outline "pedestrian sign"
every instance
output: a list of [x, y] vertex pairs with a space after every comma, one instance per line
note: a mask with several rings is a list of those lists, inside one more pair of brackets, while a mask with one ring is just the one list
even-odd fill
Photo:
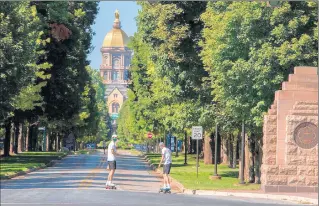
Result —
[[202, 135], [203, 131], [202, 126], [193, 126], [192, 129], [192, 139], [196, 140], [200, 140], [202, 139]]

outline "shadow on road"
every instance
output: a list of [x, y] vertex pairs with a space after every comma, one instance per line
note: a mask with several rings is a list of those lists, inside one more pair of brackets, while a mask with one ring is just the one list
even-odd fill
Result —
[[[53, 167], [48, 168], [36, 171], [23, 176], [8, 180], [2, 181], [0, 188], [3, 189], [46, 189], [50, 188], [52, 189], [83, 188], [104, 188], [108, 173], [107, 166], [107, 157], [104, 155], [97, 155], [73, 155], [69, 156], [62, 161], [58, 163]], [[117, 171], [114, 177], [114, 180], [120, 188], [122, 186], [137, 187], [142, 185], [146, 185], [154, 183], [158, 184], [161, 182], [149, 174], [145, 172], [149, 170], [149, 166], [142, 162], [138, 157], [126, 155], [127, 156], [121, 156], [117, 161]]]

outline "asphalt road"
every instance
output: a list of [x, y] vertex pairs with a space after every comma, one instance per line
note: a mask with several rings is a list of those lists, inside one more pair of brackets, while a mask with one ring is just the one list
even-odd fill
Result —
[[158, 191], [162, 181], [148, 172], [148, 166], [137, 157], [127, 154], [120, 156], [117, 160], [118, 169], [116, 172], [114, 182], [118, 188], [117, 190], [105, 190], [105, 183], [108, 171], [106, 169], [107, 162], [105, 154], [99, 153], [92, 155], [73, 155], [67, 157], [53, 167], [44, 169], [19, 177], [9, 180], [1, 181], [1, 205], [81, 205], [96, 206], [101, 205], [124, 206], [130, 205], [147, 206], [159, 205], [180, 206], [209, 206], [246, 206], [261, 205], [265, 206], [278, 205], [295, 205], [292, 203], [260, 199], [248, 198], [224, 197], [210, 197], [179, 194], [176, 190], [171, 194], [159, 194]]

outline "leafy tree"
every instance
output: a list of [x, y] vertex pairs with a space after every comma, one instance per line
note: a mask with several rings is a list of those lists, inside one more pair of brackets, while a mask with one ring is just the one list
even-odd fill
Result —
[[[6, 130], [5, 147], [5, 156], [9, 156], [10, 134], [10, 125], [13, 117], [26, 110], [31, 110], [38, 106], [42, 106], [42, 98], [40, 95], [41, 88], [46, 84], [46, 79], [50, 76], [44, 75], [43, 71], [51, 67], [48, 63], [36, 64], [36, 60], [41, 52], [40, 46], [49, 40], [41, 38], [41, 26], [39, 18], [37, 16], [36, 8], [27, 2], [16, 2], [12, 3], [5, 2], [1, 2], [0, 8], [1, 35], [2, 37], [0, 41], [0, 69], [1, 73], [0, 78], [0, 89], [1, 93], [0, 106], [1, 115], [0, 122], [1, 126], [5, 126]], [[42, 79], [42, 83], [36, 84], [36, 78]]]
[[226, 130], [230, 131], [240, 127], [240, 123], [244, 120], [252, 141], [260, 141], [263, 116], [273, 101], [275, 91], [279, 89], [282, 81], [286, 80], [293, 67], [302, 65], [317, 66], [317, 60], [318, 48], [316, 43], [318, 39], [317, 32], [317, 4], [313, 2], [282, 2], [279, 8], [270, 8], [261, 2], [210, 2], [201, 17], [206, 25], [203, 31], [203, 40], [200, 44], [203, 48], [201, 54], [204, 65], [210, 76], [214, 98], [219, 104], [219, 110], [226, 125]]

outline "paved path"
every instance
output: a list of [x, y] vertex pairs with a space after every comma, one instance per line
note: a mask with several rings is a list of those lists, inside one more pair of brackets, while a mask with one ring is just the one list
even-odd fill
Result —
[[92, 155], [72, 155], [67, 157], [53, 167], [44, 169], [19, 177], [1, 182], [1, 205], [95, 205], [115, 205], [120, 206], [128, 205], [151, 206], [149, 205], [194, 206], [198, 205], [205, 206], [226, 206], [230, 205], [239, 206], [268, 205], [285, 204], [294, 205], [291, 203], [267, 200], [242, 198], [194, 196], [190, 195], [178, 194], [178, 191], [173, 191], [173, 194], [158, 194], [158, 189], [161, 184], [161, 180], [157, 177], [148, 172], [148, 166], [136, 156], [124, 154], [117, 159], [117, 165], [118, 169], [115, 174], [114, 183], [118, 185], [118, 190], [112, 191], [108, 191], [104, 189], [108, 171], [106, 169], [107, 164], [106, 157], [103, 153], [99, 152]]

